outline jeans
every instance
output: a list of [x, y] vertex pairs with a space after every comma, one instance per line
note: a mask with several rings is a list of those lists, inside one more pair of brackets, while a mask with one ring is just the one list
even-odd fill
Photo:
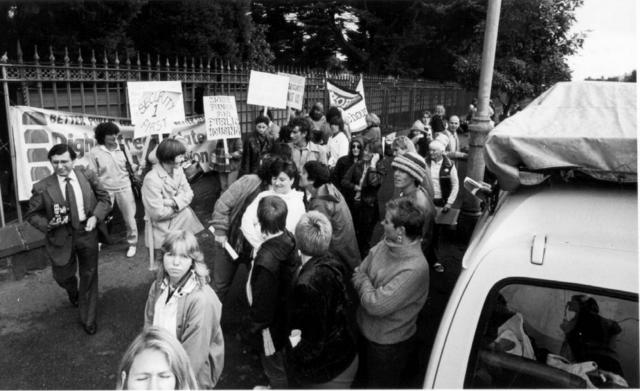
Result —
[[127, 234], [127, 241], [130, 246], [136, 246], [138, 239], [138, 234], [137, 225], [135, 217], [136, 213], [136, 202], [131, 187], [115, 192], [109, 191], [112, 206], [116, 202], [124, 220]]

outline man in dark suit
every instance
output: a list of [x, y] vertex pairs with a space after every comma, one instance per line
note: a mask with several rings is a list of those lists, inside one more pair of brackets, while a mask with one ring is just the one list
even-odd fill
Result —
[[[26, 218], [33, 226], [46, 234], [46, 251], [52, 263], [53, 276], [57, 283], [66, 290], [71, 304], [79, 308], [81, 321], [85, 332], [91, 335], [97, 332], [96, 318], [98, 294], [98, 239], [96, 227], [99, 222], [103, 221], [110, 209], [109, 193], [99, 184], [96, 174], [91, 171], [72, 167], [77, 153], [67, 144], [57, 144], [50, 149], [48, 156], [54, 170], [53, 174], [34, 184]], [[75, 270], [79, 268], [79, 287]]]

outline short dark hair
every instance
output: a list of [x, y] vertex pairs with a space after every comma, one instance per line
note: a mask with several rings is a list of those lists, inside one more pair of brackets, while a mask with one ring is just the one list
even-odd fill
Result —
[[280, 156], [270, 153], [266, 153], [262, 158], [259, 166], [256, 173], [260, 179], [264, 182], [271, 183], [271, 167], [274, 163], [283, 160]]
[[278, 196], [272, 195], [274, 196], [266, 196], [259, 201], [257, 213], [258, 219], [261, 226], [261, 231], [265, 234], [273, 234], [285, 230], [286, 226], [286, 220], [288, 212], [287, 206], [284, 200]]
[[300, 117], [296, 117], [291, 120], [288, 125], [291, 130], [298, 126], [301, 133], [306, 133], [306, 138], [309, 139], [311, 131], [311, 127], [309, 121], [304, 118]]
[[309, 161], [304, 164], [303, 168], [307, 172], [307, 176], [308, 180], [313, 182], [313, 187], [318, 188], [323, 185], [330, 182], [330, 171], [328, 166], [318, 161]]
[[263, 123], [267, 125], [268, 126], [271, 121], [270, 120], [267, 116], [262, 115], [258, 115], [254, 121], [255, 126], [256, 125], [259, 123]]
[[70, 146], [67, 144], [61, 143], [53, 146], [49, 151], [47, 156], [49, 160], [55, 155], [61, 155], [65, 153], [65, 152], [69, 152], [69, 153], [71, 160], [75, 160], [77, 156], [77, 155], [74, 149]]
[[184, 144], [177, 140], [171, 138], [167, 138], [161, 142], [157, 148], [156, 153], [157, 160], [161, 163], [173, 163], [177, 156], [182, 155], [186, 153], [186, 148]]
[[103, 145], [104, 143], [105, 136], [110, 135], [117, 135], [120, 131], [119, 127], [115, 123], [111, 122], [104, 122], [106, 123], [101, 123], [96, 126], [94, 130], [94, 138], [98, 144]]
[[288, 159], [282, 159], [282, 160], [275, 162], [271, 166], [270, 174], [271, 172], [271, 178], [275, 178], [283, 171], [289, 178], [293, 179], [297, 178], [298, 172], [297, 168], [295, 164], [292, 160]]
[[417, 206], [414, 201], [405, 197], [404, 197], [388, 201], [385, 208], [391, 215], [391, 221], [395, 227], [401, 226], [405, 228], [405, 234], [410, 240], [414, 240], [422, 236], [422, 231], [425, 221], [425, 214], [423, 210]]
[[336, 117], [342, 118], [342, 113], [338, 107], [334, 106], [330, 106], [327, 112], [325, 117], [326, 117], [327, 122], [331, 123], [331, 120]]

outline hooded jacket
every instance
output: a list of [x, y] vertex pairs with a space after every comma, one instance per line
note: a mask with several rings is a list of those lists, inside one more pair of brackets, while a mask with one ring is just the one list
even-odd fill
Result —
[[347, 265], [352, 273], [354, 268], [360, 264], [361, 260], [353, 222], [349, 208], [344, 198], [338, 189], [332, 183], [327, 183], [318, 188], [317, 194], [310, 198], [307, 209], [318, 211], [327, 216], [332, 226], [332, 237], [330, 245], [330, 250], [336, 257]]

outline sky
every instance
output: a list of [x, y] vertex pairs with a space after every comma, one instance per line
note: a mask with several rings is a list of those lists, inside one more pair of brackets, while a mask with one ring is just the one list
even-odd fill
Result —
[[585, 0], [584, 5], [576, 10], [576, 21], [573, 27], [572, 32], [584, 31], [587, 35], [583, 47], [576, 55], [569, 57], [568, 62], [572, 72], [572, 80], [583, 80], [588, 77], [596, 78], [625, 75], [637, 68], [638, 43], [636, 28], [636, 22], [638, 15], [636, 0]]

